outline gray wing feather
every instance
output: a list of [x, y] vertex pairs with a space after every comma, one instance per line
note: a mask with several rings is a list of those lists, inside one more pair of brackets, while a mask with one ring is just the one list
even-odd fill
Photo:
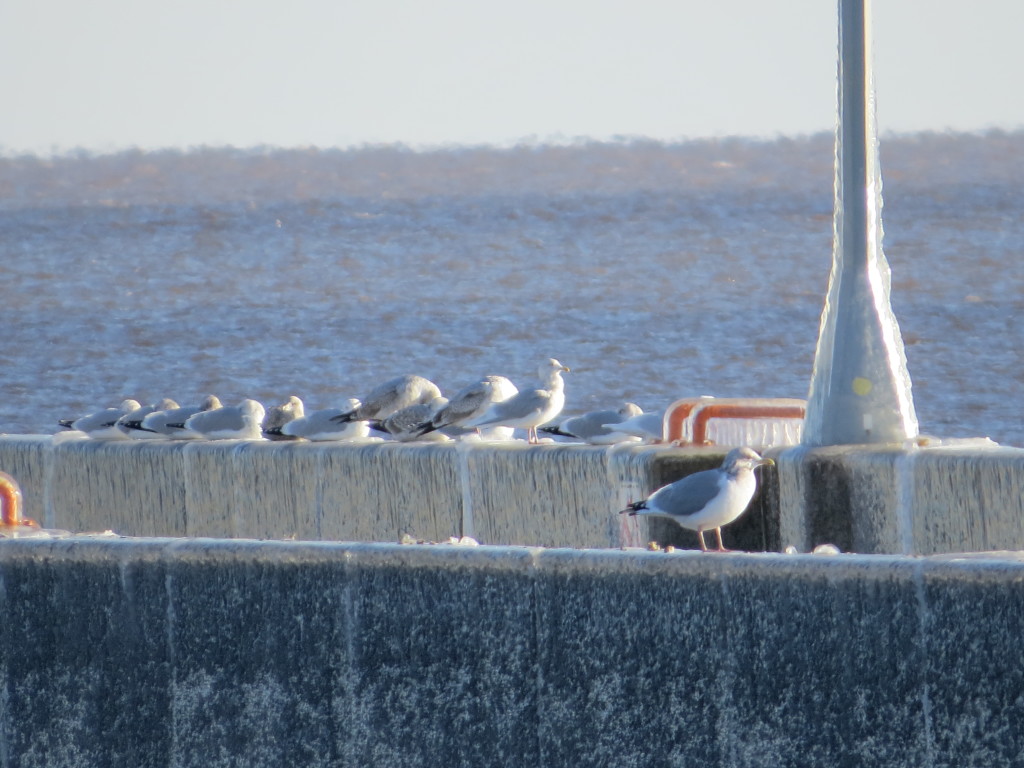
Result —
[[562, 430], [584, 440], [595, 436], [609, 434], [611, 430], [605, 426], [623, 418], [617, 411], [609, 410], [588, 413], [567, 419], [559, 426]]
[[473, 420], [474, 425], [481, 426], [500, 424], [503, 420], [512, 419], [520, 419], [542, 410], [551, 398], [551, 393], [547, 390], [534, 389], [522, 391], [508, 400], [492, 405], [483, 418]]
[[724, 474], [718, 469], [711, 469], [692, 474], [660, 489], [648, 499], [648, 507], [673, 516], [686, 516], [700, 511], [707, 503], [720, 492]]
[[482, 405], [488, 401], [491, 393], [491, 387], [483, 382], [478, 382], [459, 391], [449, 404], [440, 410], [434, 417], [432, 422], [435, 427], [440, 427], [453, 424], [458, 424], [462, 421], [468, 419], [477, 414]]

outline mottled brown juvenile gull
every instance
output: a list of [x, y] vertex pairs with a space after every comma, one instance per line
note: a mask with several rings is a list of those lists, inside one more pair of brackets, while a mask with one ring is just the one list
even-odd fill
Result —
[[185, 421], [195, 413], [214, 410], [222, 407], [222, 403], [216, 395], [207, 395], [199, 405], [182, 406], [163, 411], [157, 411], [146, 416], [141, 424], [143, 428], [159, 435], [173, 439], [197, 439], [202, 436], [185, 428]]
[[775, 464], [772, 459], [761, 457], [749, 447], [731, 449], [720, 468], [698, 472], [658, 489], [646, 499], [632, 503], [620, 513], [666, 517], [674, 520], [683, 527], [697, 532], [702, 550], [708, 552], [703, 533], [708, 530], [715, 530], [719, 551], [726, 551], [722, 540], [721, 527], [737, 519], [747, 508], [755, 492], [757, 482], [753, 470], [759, 466]]
[[433, 382], [416, 375], [403, 375], [388, 381], [376, 387], [361, 401], [361, 405], [348, 413], [339, 414], [333, 420], [340, 423], [344, 422], [374, 419], [383, 420], [397, 411], [408, 406], [430, 402], [433, 398], [441, 396], [441, 391]]
[[288, 423], [304, 415], [304, 403], [299, 397], [292, 395], [282, 405], [274, 405], [266, 409], [262, 427], [263, 435], [272, 440], [295, 439], [282, 433], [282, 428]]
[[642, 409], [636, 404], [627, 402], [617, 410], [607, 410], [595, 411], [566, 419], [556, 426], [541, 426], [538, 431], [553, 435], [572, 438], [596, 445], [609, 445], [624, 442], [635, 442], [641, 439], [637, 437], [614, 428], [616, 424], [628, 418], [642, 414]]
[[431, 420], [438, 410], [447, 406], [449, 401], [443, 397], [437, 397], [427, 403], [415, 404], [399, 410], [382, 420], [370, 420], [369, 425], [371, 429], [387, 434], [393, 439], [402, 442], [406, 442], [418, 439], [448, 440], [443, 434], [433, 432], [425, 434], [420, 429], [424, 422]]
[[528, 442], [535, 445], [538, 441], [536, 428], [550, 421], [560, 413], [565, 403], [564, 383], [560, 374], [571, 370], [553, 358], [549, 358], [537, 368], [541, 384], [536, 388], [522, 391], [505, 401], [491, 405], [483, 415], [465, 422], [464, 426], [479, 427], [497, 425], [516, 428], [526, 428], [528, 432]]
[[262, 422], [265, 415], [265, 408], [260, 402], [250, 399], [245, 399], [235, 406], [224, 406], [218, 409], [195, 413], [185, 421], [185, 428], [208, 440], [235, 439], [262, 440]]
[[139, 402], [133, 399], [125, 399], [118, 407], [104, 409], [73, 420], [63, 419], [59, 422], [62, 427], [82, 432], [94, 439], [128, 439], [126, 434], [117, 424], [118, 420], [126, 414], [139, 409], [141, 406]]
[[368, 423], [364, 421], [337, 422], [333, 418], [348, 413], [358, 408], [360, 404], [357, 399], [351, 397], [342, 408], [323, 409], [311, 412], [284, 425], [281, 430], [282, 434], [315, 442], [356, 440], [368, 437], [369, 433]]
[[492, 404], [502, 402], [518, 394], [518, 389], [506, 376], [488, 375], [464, 387], [443, 407], [434, 413], [433, 417], [419, 426], [420, 434], [453, 427], [460, 427], [472, 420], [483, 415]]

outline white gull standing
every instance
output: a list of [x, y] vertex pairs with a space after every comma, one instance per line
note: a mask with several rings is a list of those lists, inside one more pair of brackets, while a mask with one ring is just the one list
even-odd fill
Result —
[[403, 408], [413, 405], [426, 403], [441, 395], [440, 389], [432, 382], [422, 377], [414, 375], [403, 375], [390, 380], [376, 387], [363, 399], [358, 407], [349, 412], [337, 415], [332, 420], [339, 423], [373, 419], [382, 420]]
[[564, 383], [561, 374], [571, 370], [553, 358], [549, 358], [537, 368], [540, 384], [537, 388], [521, 391], [509, 399], [491, 405], [485, 413], [478, 417], [466, 421], [463, 426], [474, 427], [483, 427], [495, 425], [517, 428], [526, 428], [528, 432], [528, 442], [535, 445], [538, 441], [536, 428], [554, 419], [561, 411], [565, 404]]
[[745, 511], [755, 493], [757, 481], [753, 470], [762, 465], [774, 465], [774, 460], [760, 456], [749, 447], [738, 447], [728, 452], [720, 468], [697, 472], [658, 489], [646, 499], [632, 503], [620, 513], [632, 515], [647, 515], [671, 518], [683, 527], [698, 532], [701, 550], [708, 552], [703, 533], [708, 530], [714, 530], [717, 538], [718, 551], [726, 551], [722, 540], [721, 527], [734, 521]]

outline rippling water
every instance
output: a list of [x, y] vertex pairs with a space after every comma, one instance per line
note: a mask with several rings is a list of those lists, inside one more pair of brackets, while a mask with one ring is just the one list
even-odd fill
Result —
[[[167, 395], [186, 403], [212, 392], [229, 401], [252, 396], [270, 404], [297, 393], [312, 407], [329, 407], [401, 372], [425, 374], [448, 392], [483, 373], [501, 373], [525, 385], [541, 359], [553, 355], [569, 366], [566, 414], [633, 401], [650, 410], [689, 395], [805, 397], [830, 264], [832, 231], [832, 136], [760, 142], [742, 140], [449, 150], [419, 153], [392, 147], [344, 151], [207, 150], [55, 158], [0, 158], [0, 275], [3, 279], [0, 432], [54, 432], [57, 419], [115, 404], [128, 395], [149, 402]], [[883, 139], [885, 249], [893, 271], [893, 303], [903, 331], [922, 431], [945, 436], [984, 436], [1024, 446], [1016, 398], [1024, 375], [1019, 357], [1024, 235], [1024, 133], [983, 135], [918, 135]]]

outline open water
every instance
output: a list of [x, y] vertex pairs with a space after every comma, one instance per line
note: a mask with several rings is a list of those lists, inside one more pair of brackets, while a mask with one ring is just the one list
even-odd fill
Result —
[[[57, 420], [116, 404], [127, 395], [148, 403], [167, 395], [187, 404], [213, 392], [228, 402], [251, 396], [269, 404], [297, 394], [312, 408], [330, 407], [400, 373], [419, 373], [451, 392], [483, 373], [505, 374], [522, 387], [532, 380], [538, 361], [553, 355], [569, 366], [566, 414], [633, 401], [650, 411], [689, 395], [806, 397], [832, 253], [833, 137], [819, 135], [770, 141], [734, 140], [411, 151], [397, 146], [347, 150], [199, 149], [195, 151], [0, 158], [0, 433], [53, 433]], [[882, 139], [885, 248], [892, 270], [894, 307], [904, 338], [922, 432], [950, 437], [987, 436], [1005, 444], [1024, 445], [1021, 413], [1024, 262], [1024, 132], [979, 135], [923, 134]]]

